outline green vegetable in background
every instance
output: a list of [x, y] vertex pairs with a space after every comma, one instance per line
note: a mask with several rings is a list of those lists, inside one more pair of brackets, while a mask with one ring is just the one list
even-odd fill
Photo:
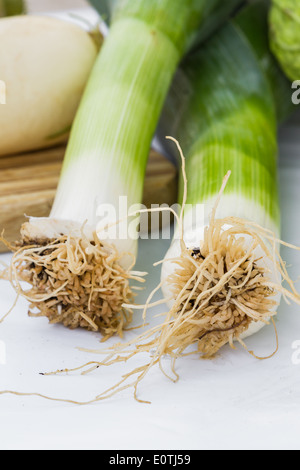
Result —
[[300, 80], [300, 0], [272, 0], [272, 7], [270, 15], [270, 38], [272, 50], [278, 59], [285, 73], [292, 81], [296, 80]]

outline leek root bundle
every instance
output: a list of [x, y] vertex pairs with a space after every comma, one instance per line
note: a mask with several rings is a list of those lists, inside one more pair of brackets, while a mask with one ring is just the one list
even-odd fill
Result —
[[[137, 249], [137, 241], [127, 233], [125, 222], [110, 214], [104, 223], [99, 213], [104, 203], [118, 209], [120, 196], [126, 197], [128, 207], [141, 202], [145, 168], [151, 142], [168, 89], [177, 66], [183, 55], [192, 45], [200, 26], [212, 28], [212, 21], [216, 16], [216, 24], [220, 22], [220, 11], [225, 16], [241, 2], [233, 0], [224, 4], [223, 0], [189, 0], [184, 2], [177, 0], [134, 1], [125, 0], [117, 3], [110, 31], [92, 72], [73, 126], [56, 197], [49, 219], [32, 219], [21, 228], [22, 239], [20, 244], [14, 248], [15, 254], [8, 275], [17, 291], [31, 302], [31, 311], [38, 309], [37, 315], [47, 316], [51, 323], [61, 323], [72, 328], [79, 326], [100, 331], [107, 335], [120, 332], [132, 315], [122, 306], [133, 301], [133, 294], [129, 284], [130, 280], [142, 281], [141, 276], [132, 271]], [[102, 224], [104, 228], [118, 225], [120, 231], [126, 232], [126, 237], [116, 237], [109, 232], [108, 240], [102, 241], [106, 235], [102, 229]], [[23, 292], [19, 280], [28, 281], [32, 287], [29, 292]]]

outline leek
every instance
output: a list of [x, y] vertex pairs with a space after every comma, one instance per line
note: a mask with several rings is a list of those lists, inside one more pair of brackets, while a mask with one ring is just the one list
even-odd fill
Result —
[[[278, 200], [277, 163], [277, 124], [274, 92], [259, 60], [258, 47], [253, 47], [249, 41], [248, 35], [242, 32], [241, 23], [245, 29], [247, 11], [242, 21], [227, 26], [209, 42], [206, 48], [190, 56], [185, 62], [179, 79], [182, 92], [186, 97], [181, 116], [173, 127], [173, 133], [181, 143], [186, 160], [186, 171], [188, 187], [183, 223], [183, 240], [179, 226], [163, 264], [162, 277], [164, 295], [170, 307], [169, 320], [164, 332], [165, 348], [183, 350], [192, 343], [197, 343], [199, 351], [206, 356], [212, 356], [225, 344], [238, 340], [243, 344], [242, 339], [256, 332], [275, 315], [281, 294], [280, 275], [287, 280], [287, 273], [282, 267], [275, 240], [280, 234], [280, 212]], [[226, 185], [221, 181], [230, 169], [231, 175]], [[279, 106], [276, 112], [286, 114], [287, 110]], [[184, 194], [184, 179], [181, 183], [181, 201]], [[254, 17], [249, 13], [249, 21]], [[177, 91], [175, 102], [179, 100]]]
[[[121, 220], [117, 230], [125, 236], [116, 236], [115, 228], [121, 216], [112, 213], [103, 219], [102, 206], [119, 209], [120, 196], [126, 197], [127, 207], [141, 202], [145, 168], [151, 142], [163, 104], [176, 68], [183, 55], [190, 49], [201, 25], [204, 29], [215, 15], [219, 21], [219, 8], [225, 14], [223, 0], [206, 1], [202, 0], [166, 0], [142, 1], [124, 0], [117, 2], [110, 31], [94, 67], [73, 125], [55, 201], [49, 219], [32, 219], [21, 228], [22, 244], [14, 255], [10, 275], [18, 293], [25, 296], [38, 311], [37, 316], [46, 316], [53, 323], [61, 323], [72, 328], [80, 326], [110, 335], [116, 332], [121, 333], [124, 326], [130, 321], [131, 313], [122, 305], [132, 302], [132, 290], [129, 284], [131, 279], [141, 280], [141, 276], [132, 271], [137, 250], [137, 240], [128, 233], [126, 221]], [[226, 4], [226, 15], [239, 4], [240, 0], [232, 0]], [[19, 280], [28, 281], [32, 287], [29, 292], [23, 292]]]

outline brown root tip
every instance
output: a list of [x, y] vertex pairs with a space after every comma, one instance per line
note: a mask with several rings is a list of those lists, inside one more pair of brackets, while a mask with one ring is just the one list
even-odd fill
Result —
[[[133, 311], [123, 308], [123, 304], [131, 304], [134, 296], [129, 284], [131, 277], [130, 272], [123, 269], [119, 263], [121, 256], [113, 246], [102, 244], [95, 234], [93, 242], [83, 237], [77, 238], [70, 236], [63, 236], [56, 240], [49, 240], [40, 244], [38, 240], [23, 240], [13, 257], [11, 271], [13, 275], [12, 281], [17, 291], [31, 302], [29, 316], [46, 316], [51, 324], [60, 323], [72, 329], [80, 327], [99, 332], [108, 337], [116, 333], [121, 336], [124, 328], [131, 322]], [[25, 281], [31, 285], [31, 289], [23, 292], [19, 281]], [[35, 309], [39, 313], [32, 313]]]
[[174, 319], [170, 328], [170, 340], [173, 350], [177, 347], [182, 350], [191, 344], [198, 343], [198, 349], [205, 359], [215, 355], [221, 347], [228, 343], [233, 347], [233, 341], [248, 329], [252, 322], [267, 322], [275, 314], [274, 309], [276, 302], [271, 298], [276, 294], [268, 285], [269, 280], [267, 270], [261, 266], [255, 256], [255, 240], [250, 247], [243, 237], [237, 237], [230, 230], [222, 231], [222, 221], [212, 221], [205, 232], [204, 239], [201, 249], [183, 250], [178, 262], [179, 267], [169, 279], [175, 294], [176, 302], [172, 312]]

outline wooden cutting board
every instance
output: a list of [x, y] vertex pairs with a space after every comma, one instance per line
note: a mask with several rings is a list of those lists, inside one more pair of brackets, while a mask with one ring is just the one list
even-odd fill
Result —
[[[65, 147], [58, 147], [38, 152], [0, 158], [0, 231], [5, 230], [5, 238], [10, 241], [16, 241], [19, 237], [20, 226], [26, 221], [26, 216], [45, 217], [49, 215], [54, 198], [60, 173]], [[149, 157], [144, 188], [144, 198], [143, 202], [148, 208], [153, 204], [161, 204], [165, 203], [171, 205], [175, 203], [177, 198], [177, 172], [174, 166], [163, 156], [152, 150]], [[5, 247], [0, 246], [0, 252], [5, 251]]]

